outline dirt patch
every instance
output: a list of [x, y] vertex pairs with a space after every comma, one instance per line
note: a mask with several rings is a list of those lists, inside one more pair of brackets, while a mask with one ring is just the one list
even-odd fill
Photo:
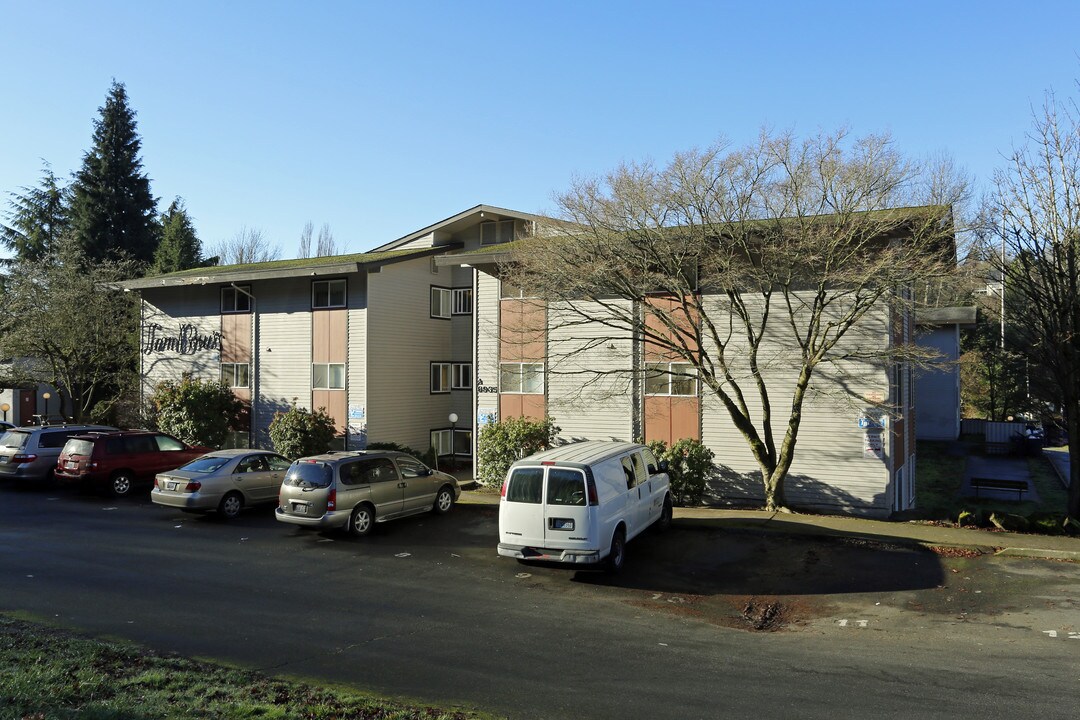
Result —
[[931, 545], [926, 548], [940, 557], [959, 558], [971, 558], [978, 557], [986, 553], [982, 550], [970, 547], [948, 546], [939, 546]]
[[785, 605], [775, 600], [749, 598], [742, 611], [742, 617], [752, 630], [770, 632], [778, 630], [785, 626], [788, 620], [788, 611]]

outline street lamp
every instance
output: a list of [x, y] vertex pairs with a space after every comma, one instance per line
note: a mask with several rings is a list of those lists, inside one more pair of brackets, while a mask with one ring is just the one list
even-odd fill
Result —
[[451, 471], [456, 473], [456, 450], [455, 446], [456, 424], [459, 420], [457, 413], [451, 412], [448, 418], [452, 425], [451, 432], [451, 441], [450, 445], [451, 455]]
[[0, 409], [3, 413], [3, 419], [6, 423], [7, 419], [7, 413], [11, 408], [10, 404], [5, 402], [0, 405]]
[[42, 425], [48, 425], [49, 409], [49, 401], [51, 397], [51, 393], [46, 391], [42, 395], [44, 402], [45, 406], [44, 410], [44, 414], [42, 418]]

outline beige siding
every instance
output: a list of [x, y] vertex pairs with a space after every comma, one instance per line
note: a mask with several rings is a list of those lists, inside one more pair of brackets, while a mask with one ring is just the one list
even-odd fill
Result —
[[[868, 361], [842, 359], [834, 364], [824, 364], [816, 370], [804, 407], [796, 449], [796, 456], [785, 486], [791, 504], [840, 508], [873, 514], [887, 514], [891, 503], [888, 462], [863, 456], [864, 431], [858, 427], [859, 417], [865, 413], [881, 415], [866, 398], [888, 397], [889, 381], [887, 370]], [[722, 497], [762, 496], [758, 469], [745, 440], [718, 399], [707, 393], [703, 399], [703, 442], [716, 453], [716, 461], [725, 476], [714, 484], [713, 490]], [[773, 314], [760, 358], [773, 410], [773, 427], [778, 447], [785, 432], [798, 371], [798, 362], [791, 360], [798, 351], [778, 314]], [[888, 342], [887, 314], [884, 310], [865, 320], [845, 338], [835, 357], [856, 351], [881, 352]], [[745, 362], [736, 363], [737, 376], [755, 421], [761, 421], [761, 404], [749, 381]], [[732, 346], [728, 356], [740, 359], [746, 355]], [[721, 317], [721, 312], [709, 312], [714, 319]], [[774, 307], [774, 313], [786, 313], [781, 307]]]
[[[596, 322], [579, 325], [581, 315], [553, 306], [549, 311], [549, 357], [546, 380], [549, 415], [561, 429], [560, 437], [568, 441], [585, 440], [633, 440], [633, 344], [629, 338], [612, 339], [612, 330]], [[577, 304], [578, 312], [588, 317], [599, 317], [603, 312], [599, 305]]]
[[367, 364], [371, 382], [367, 392], [368, 441], [395, 441], [424, 451], [430, 444], [430, 429], [449, 427], [451, 394], [430, 395], [430, 365], [431, 361], [450, 360], [451, 321], [430, 317], [430, 285], [449, 285], [432, 275], [428, 257], [384, 266], [382, 272], [368, 276], [369, 297]]
[[255, 421], [258, 446], [269, 447], [268, 428], [275, 412], [286, 410], [294, 404], [298, 407], [310, 409], [311, 397], [312, 323], [310, 310], [311, 300], [310, 280], [306, 279], [290, 279], [252, 285], [252, 294], [257, 298], [258, 324], [257, 364], [259, 405]]
[[479, 429], [483, 416], [497, 414], [499, 397], [497, 392], [484, 392], [485, 388], [497, 391], [499, 380], [498, 358], [499, 346], [499, 332], [498, 328], [500, 283], [496, 278], [484, 272], [477, 272], [476, 290], [474, 297], [474, 312], [476, 316], [476, 343], [474, 372], [476, 383], [476, 417]]
[[149, 398], [157, 384], [165, 380], [179, 380], [184, 372], [190, 373], [192, 377], [204, 380], [217, 380], [220, 376], [220, 350], [199, 350], [185, 355], [172, 351], [147, 351], [146, 343], [152, 326], [156, 337], [176, 337], [184, 325], [192, 325], [201, 336], [221, 331], [219, 295], [214, 291], [200, 286], [197, 293], [190, 288], [170, 288], [144, 293], [142, 316], [142, 331], [141, 364], [143, 397]]
[[367, 389], [368, 385], [367, 366], [367, 274], [349, 276], [348, 291], [348, 350], [347, 387], [350, 439], [350, 448], [358, 449], [366, 443], [367, 423]]

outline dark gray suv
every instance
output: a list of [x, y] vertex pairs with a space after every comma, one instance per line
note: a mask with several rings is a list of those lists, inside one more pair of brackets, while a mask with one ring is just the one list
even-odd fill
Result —
[[91, 431], [116, 430], [112, 427], [86, 424], [66, 424], [62, 425], [28, 426], [12, 428], [0, 435], [0, 479], [10, 479], [40, 484], [54, 479], [53, 473], [63, 446], [71, 436]]
[[299, 459], [289, 467], [279, 493], [279, 504], [275, 512], [276, 519], [282, 522], [318, 529], [344, 529], [356, 536], [368, 535], [376, 523], [428, 511], [447, 513], [460, 495], [459, 483], [454, 476], [431, 469], [407, 454], [391, 451], [338, 451]]

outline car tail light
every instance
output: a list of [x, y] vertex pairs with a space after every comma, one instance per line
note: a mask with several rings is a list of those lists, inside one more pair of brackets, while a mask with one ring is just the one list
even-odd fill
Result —
[[185, 491], [188, 492], [195, 492], [201, 489], [201, 481], [189, 481], [186, 486]]
[[505, 499], [509, 481], [507, 478], [502, 484], [500, 492], [500, 497]]
[[593, 479], [590, 476], [587, 480], [587, 486], [589, 502], [589, 505], [594, 506], [598, 506], [599, 504], [596, 485]]
[[19, 464], [32, 462], [38, 458], [35, 454], [31, 454], [17, 453], [11, 457], [10, 463]]
[[331, 487], [329, 490], [327, 498], [327, 510], [336, 510], [336, 488]]

